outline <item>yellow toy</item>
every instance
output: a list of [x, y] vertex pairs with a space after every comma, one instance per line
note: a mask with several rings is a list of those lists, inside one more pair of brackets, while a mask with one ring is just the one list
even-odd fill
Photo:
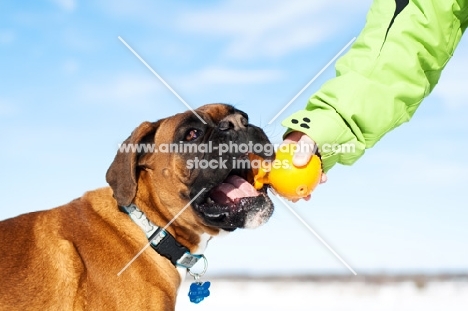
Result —
[[281, 147], [276, 153], [275, 160], [269, 164], [257, 155], [249, 154], [250, 159], [253, 164], [254, 182], [254, 186], [257, 190], [262, 188], [264, 184], [268, 184], [280, 195], [290, 200], [300, 199], [310, 194], [320, 182], [322, 171], [321, 161], [318, 155], [313, 155], [309, 162], [304, 167], [295, 167], [292, 162], [293, 155], [296, 148], [295, 143], [291, 143], [287, 148]]

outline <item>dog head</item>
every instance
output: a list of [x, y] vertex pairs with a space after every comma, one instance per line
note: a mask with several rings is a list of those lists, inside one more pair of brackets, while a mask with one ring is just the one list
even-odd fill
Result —
[[113, 190], [114, 197], [120, 206], [126, 206], [138, 200], [163, 212], [169, 220], [190, 203], [190, 210], [183, 213], [185, 221], [198, 223], [208, 227], [231, 231], [237, 228], [253, 228], [261, 225], [269, 219], [273, 212], [273, 205], [267, 194], [266, 187], [257, 191], [253, 186], [253, 174], [247, 153], [254, 153], [268, 160], [274, 159], [273, 148], [263, 130], [249, 123], [247, 114], [229, 105], [221, 104], [209, 104], [196, 109], [195, 113], [189, 111], [166, 118], [153, 123], [147, 122], [141, 124], [122, 145], [106, 175], [106, 179]]

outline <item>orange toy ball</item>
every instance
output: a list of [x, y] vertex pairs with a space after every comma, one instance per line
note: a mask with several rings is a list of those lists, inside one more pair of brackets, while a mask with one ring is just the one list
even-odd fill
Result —
[[299, 199], [305, 197], [311, 193], [320, 182], [322, 172], [321, 161], [317, 155], [314, 155], [306, 165], [301, 167], [294, 167], [292, 160], [297, 144], [293, 143], [286, 146], [281, 146], [276, 153], [275, 160], [271, 163], [269, 172], [260, 169], [256, 174], [255, 179], [257, 188], [258, 181], [269, 184], [278, 194], [290, 200]]

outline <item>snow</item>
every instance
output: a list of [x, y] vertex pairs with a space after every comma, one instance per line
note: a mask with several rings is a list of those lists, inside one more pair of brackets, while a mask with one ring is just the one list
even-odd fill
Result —
[[451, 310], [449, 311], [468, 310], [468, 280], [431, 281], [422, 283], [412, 281], [392, 282], [379, 284], [360, 281], [356, 282], [324, 281], [318, 282], [310, 281], [278, 280], [274, 281], [236, 280], [227, 280], [219, 279], [211, 281], [210, 296], [198, 304], [194, 304], [189, 301], [187, 294], [191, 281], [187, 279], [180, 289], [177, 301], [176, 310], [200, 310], [209, 311], [213, 310], [234, 311], [244, 310], [295, 311], [315, 310], [324, 311], [346, 310], [373, 311], [388, 311], [392, 310], [405, 311], [413, 311], [417, 310], [432, 311]]

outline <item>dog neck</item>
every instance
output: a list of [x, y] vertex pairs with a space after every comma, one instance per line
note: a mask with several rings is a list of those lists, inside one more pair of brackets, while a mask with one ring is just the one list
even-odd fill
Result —
[[[200, 237], [200, 243], [199, 241], [198, 247], [195, 252], [198, 255], [204, 254], [205, 251], [208, 245], [208, 242], [214, 237], [206, 233], [202, 233]], [[182, 281], [184, 280], [187, 274], [188, 270], [188, 269], [181, 267], [177, 267], [177, 271], [178, 271]], [[207, 261], [206, 260], [206, 259], [203, 255], [203, 260]]]
[[203, 255], [208, 243], [212, 236], [208, 234], [204, 233], [200, 236], [200, 242], [196, 250], [196, 254], [192, 254], [188, 248], [180, 244], [176, 240], [165, 228], [159, 227], [152, 223], [140, 209], [136, 205], [132, 204], [124, 207], [120, 206], [119, 209], [123, 212], [129, 215], [132, 220], [144, 231], [148, 239], [148, 242], [152, 248], [162, 256], [166, 257], [177, 269], [183, 281], [187, 272], [202, 258], [206, 261]]

